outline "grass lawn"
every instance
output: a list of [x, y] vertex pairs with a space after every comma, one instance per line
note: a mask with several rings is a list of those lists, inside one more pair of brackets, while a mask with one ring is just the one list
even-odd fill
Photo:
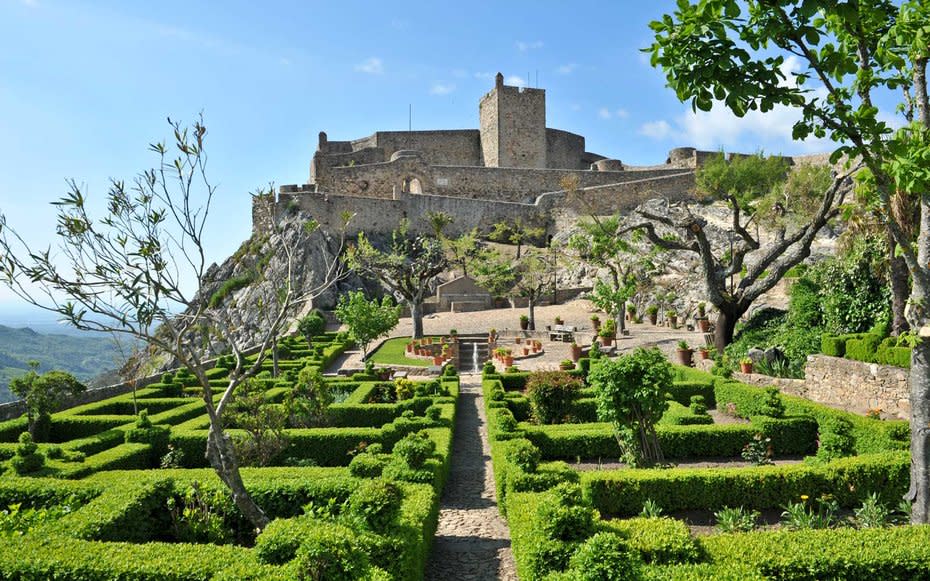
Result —
[[[427, 367], [431, 365], [432, 361], [428, 359], [406, 357], [406, 344], [411, 340], [407, 337], [400, 337], [390, 339], [384, 342], [380, 348], [371, 355], [371, 359], [375, 364], [386, 365], [401, 365]], [[438, 341], [438, 337], [433, 338]]]

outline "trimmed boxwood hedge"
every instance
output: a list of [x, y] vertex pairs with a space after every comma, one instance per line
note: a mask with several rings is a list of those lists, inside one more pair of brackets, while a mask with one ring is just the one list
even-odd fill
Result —
[[585, 494], [604, 515], [625, 516], [638, 514], [646, 500], [651, 499], [667, 512], [691, 510], [715, 510], [728, 506], [741, 506], [754, 509], [778, 508], [790, 502], [797, 502], [801, 495], [813, 497], [831, 493], [843, 508], [856, 506], [871, 492], [877, 492], [884, 503], [895, 505], [907, 489], [909, 478], [909, 460], [906, 453], [887, 453], [839, 459], [822, 466], [792, 465], [738, 468], [615, 470], [582, 473], [581, 480]]

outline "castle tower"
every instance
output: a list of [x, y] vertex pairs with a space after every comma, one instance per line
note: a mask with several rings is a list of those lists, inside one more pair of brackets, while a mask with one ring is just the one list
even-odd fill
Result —
[[495, 80], [495, 87], [481, 99], [479, 106], [479, 121], [482, 155], [485, 167], [547, 168], [546, 155], [547, 147], [546, 136], [545, 91], [541, 89], [505, 86], [502, 73], [497, 73]]

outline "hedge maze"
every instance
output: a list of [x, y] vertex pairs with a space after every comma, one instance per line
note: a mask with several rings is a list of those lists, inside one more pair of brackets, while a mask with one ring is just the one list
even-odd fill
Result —
[[[582, 387], [563, 424], [534, 423], [524, 373], [484, 373], [483, 386], [500, 507], [509, 524], [520, 579], [913, 579], [930, 577], [930, 526], [868, 526], [857, 522], [859, 506], [871, 499], [896, 508], [907, 489], [909, 480], [908, 423], [866, 418], [690, 369], [677, 367], [668, 409], [655, 429], [667, 460], [731, 459], [740, 462], [743, 448], [756, 437], [767, 438], [775, 458], [790, 456], [798, 461], [776, 465], [705, 467], [574, 469], [575, 462], [615, 462], [621, 453], [610, 424], [598, 423], [592, 387]], [[728, 507], [776, 514], [793, 503], [812, 514], [819, 502], [830, 503], [837, 515], [831, 528], [770, 526], [748, 532], [694, 533], [680, 516], [715, 512]], [[706, 418], [706, 408], [725, 411], [739, 419], [717, 425]], [[591, 363], [583, 361], [575, 376], [583, 378]]]
[[[421, 579], [437, 521], [440, 494], [448, 474], [458, 381], [454, 374], [421, 382], [389, 382], [361, 373], [349, 378], [324, 378], [334, 398], [312, 428], [287, 425], [274, 436], [279, 448], [259, 466], [242, 468], [243, 481], [253, 498], [274, 521], [259, 534], [252, 530], [204, 458], [208, 421], [195, 378], [179, 372], [145, 388], [129, 394], [56, 413], [36, 444], [21, 435], [27, 428], [24, 418], [0, 424], [0, 579], [150, 580], [265, 579]], [[300, 338], [284, 339], [278, 377], [271, 377], [271, 358], [257, 380], [263, 413], [281, 411], [302, 369], [322, 369], [347, 347], [332, 334], [314, 339], [312, 348]], [[224, 386], [231, 362], [224, 358], [208, 373], [217, 395]], [[246, 431], [233, 426], [230, 435], [248, 440]]]

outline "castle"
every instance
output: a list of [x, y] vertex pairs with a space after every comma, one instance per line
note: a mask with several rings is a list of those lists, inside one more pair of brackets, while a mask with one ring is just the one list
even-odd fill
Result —
[[646, 167], [627, 167], [621, 161], [586, 151], [584, 136], [546, 127], [545, 90], [504, 85], [503, 74], [497, 74], [494, 88], [479, 101], [479, 129], [380, 132], [352, 141], [332, 141], [321, 131], [306, 185], [282, 185], [276, 194], [253, 198], [253, 232], [266, 231], [281, 213], [299, 209], [313, 216], [324, 227], [339, 228], [344, 212], [355, 214], [347, 233], [392, 231], [403, 219], [409, 219], [412, 231], [429, 231], [425, 220], [413, 219], [440, 210], [455, 218], [446, 233], [455, 236], [477, 227], [484, 230], [498, 222], [519, 220], [551, 230], [553, 211], [561, 209], [580, 214], [610, 214], [630, 209], [652, 197], [679, 199], [689, 195], [694, 185], [694, 170], [712, 153], [688, 148], [673, 149], [664, 164]]

